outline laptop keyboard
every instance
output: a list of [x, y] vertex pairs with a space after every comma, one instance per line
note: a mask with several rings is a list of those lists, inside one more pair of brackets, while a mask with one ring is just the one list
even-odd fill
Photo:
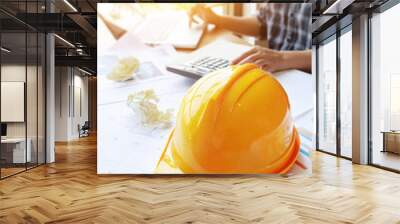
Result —
[[201, 75], [207, 74], [208, 73], [219, 69], [224, 68], [230, 65], [230, 61], [226, 59], [222, 58], [212, 57], [203, 57], [205, 58], [198, 59], [187, 63], [186, 65]]

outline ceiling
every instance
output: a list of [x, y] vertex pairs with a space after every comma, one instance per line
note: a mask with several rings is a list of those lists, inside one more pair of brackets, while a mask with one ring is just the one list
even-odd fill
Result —
[[56, 65], [78, 66], [88, 71], [93, 74], [96, 74], [96, 60], [97, 56], [96, 49], [96, 28], [97, 24], [96, 19], [96, 4], [101, 1], [89, 0], [69, 0], [70, 7], [64, 0], [48, 0], [46, 5], [46, 0], [0, 0], [0, 15], [2, 35], [2, 45], [13, 50], [7, 54], [7, 59], [15, 61], [22, 60], [26, 54], [28, 59], [32, 58], [37, 49], [31, 42], [33, 35], [27, 34], [27, 52], [25, 52], [25, 31], [38, 33], [39, 32], [52, 32], [56, 33], [55, 43]]

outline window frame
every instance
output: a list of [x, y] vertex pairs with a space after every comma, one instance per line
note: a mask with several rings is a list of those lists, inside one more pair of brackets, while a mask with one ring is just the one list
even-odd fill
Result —
[[[25, 56], [25, 84], [24, 91], [25, 89], [24, 98], [24, 127], [25, 133], [23, 137], [25, 140], [25, 162], [24, 169], [7, 175], [3, 175], [1, 165], [0, 168], [0, 181], [19, 174], [38, 167], [47, 163], [47, 92], [47, 46], [48, 42], [47, 37], [48, 33], [37, 29], [22, 21], [0, 7], [0, 10], [14, 20], [22, 24], [23, 29], [12, 31], [0, 29], [0, 45], [2, 45], [2, 34], [11, 33], [20, 33], [25, 35], [25, 50], [24, 48]], [[36, 77], [36, 90], [34, 94], [36, 95], [36, 123], [36, 136], [32, 137], [37, 139], [36, 152], [36, 159], [35, 163], [28, 166], [27, 150], [28, 144], [28, 110], [27, 105], [28, 63], [28, 34], [32, 34], [36, 36], [36, 59], [34, 63], [36, 67], [35, 71]], [[39, 73], [38, 69], [39, 63], [39, 34], [43, 34], [41, 39], [43, 49], [41, 49], [42, 57], [44, 61], [41, 73], [42, 73], [43, 94], [44, 98], [42, 100], [43, 105], [40, 106], [44, 108], [43, 115], [43, 139], [42, 152], [45, 154], [41, 155], [44, 162], [39, 162], [39, 146], [38, 142], [39, 134], [39, 98], [38, 100], [39, 86], [38, 77]], [[36, 3], [36, 13], [39, 13], [39, 0], [34, 0], [33, 3]], [[0, 83], [2, 78], [1, 74], [1, 70], [3, 59], [0, 53]], [[25, 17], [27, 12], [27, 5], [28, 1], [22, 1], [25, 5]], [[44, 12], [48, 12], [48, 7], [46, 7]], [[0, 143], [0, 157], [1, 155], [1, 145]]]
[[[392, 168], [373, 163], [372, 121], [372, 45], [372, 36], [371, 21], [374, 13], [384, 13], [384, 12], [400, 3], [400, 0], [389, 0], [379, 6], [365, 11], [368, 17], [367, 22], [367, 32], [366, 36], [367, 40], [367, 90], [367, 120], [368, 118], [367, 127], [367, 146], [367, 165], [368, 165], [396, 173], [400, 173], [400, 171]], [[337, 47], [340, 47], [340, 36], [350, 31], [348, 30], [352, 25], [352, 22], [339, 29], [340, 25], [336, 25], [336, 30], [323, 40], [319, 34], [315, 39], [316, 40], [314, 44], [315, 48], [316, 66], [315, 65], [316, 85], [316, 150], [325, 153], [341, 158], [352, 160], [351, 158], [341, 155], [340, 134], [341, 129], [340, 124], [340, 117], [337, 119], [337, 124], [338, 128], [336, 136], [337, 138], [337, 147], [336, 154], [325, 151], [319, 147], [319, 87], [319, 57], [318, 50], [321, 44], [327, 41], [332, 41], [332, 36], [336, 35], [336, 43]], [[340, 65], [340, 49], [336, 52], [337, 58], [336, 62], [338, 67], [337, 74], [339, 77], [337, 79], [336, 85], [340, 85], [340, 75], [341, 70]], [[340, 115], [340, 109], [338, 110], [338, 104], [340, 108], [340, 86], [336, 94], [337, 100], [337, 111], [339, 111], [336, 115]], [[342, 22], [339, 19], [337, 23]]]
[[[341, 104], [341, 91], [340, 87], [341, 83], [340, 48], [340, 37], [348, 32], [352, 32], [352, 22], [340, 29], [336, 29], [336, 32], [315, 44], [316, 48], [316, 53], [315, 51], [316, 59], [316, 69], [315, 73], [316, 77], [316, 112], [316, 150], [321, 152], [351, 161], [353, 158], [342, 155], [341, 144], [341, 120], [340, 116], [341, 110], [340, 106]], [[319, 105], [320, 98], [319, 93], [320, 86], [319, 85], [320, 74], [319, 73], [319, 60], [320, 56], [319, 53], [319, 49], [322, 44], [326, 44], [332, 41], [336, 41], [336, 58], [335, 62], [336, 66], [336, 140], [336, 149], [335, 153], [330, 152], [326, 150], [320, 148], [320, 144], [319, 123], [320, 119], [319, 114], [320, 110]]]
[[372, 100], [373, 89], [372, 86], [372, 75], [373, 77], [372, 70], [373, 72], [372, 63], [372, 52], [373, 54], [372, 45], [373, 38], [372, 31], [372, 20], [375, 14], [381, 14], [399, 4], [400, 4], [400, 0], [389, 0], [381, 5], [373, 9], [368, 11], [368, 29], [367, 33], [368, 43], [368, 52], [367, 56], [368, 66], [367, 70], [368, 84], [368, 109], [367, 113], [368, 119], [368, 151], [367, 155], [368, 165], [385, 170], [397, 173], [400, 173], [400, 168], [399, 170], [382, 165], [374, 163], [373, 160], [373, 138], [372, 115], [373, 117], [372, 108], [373, 103]]

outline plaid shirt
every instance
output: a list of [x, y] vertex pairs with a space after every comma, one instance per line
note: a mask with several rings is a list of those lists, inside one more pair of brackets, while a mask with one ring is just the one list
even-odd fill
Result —
[[259, 14], [256, 16], [262, 25], [262, 38], [267, 40], [269, 48], [277, 50], [303, 50], [311, 48], [312, 35], [311, 31], [312, 3], [264, 3], [259, 5]]

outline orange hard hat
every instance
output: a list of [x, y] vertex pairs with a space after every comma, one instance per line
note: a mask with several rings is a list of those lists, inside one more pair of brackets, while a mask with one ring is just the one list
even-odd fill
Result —
[[176, 126], [170, 136], [156, 168], [156, 173], [285, 173], [290, 169], [296, 160], [300, 149], [300, 141], [291, 116], [288, 97], [285, 91], [278, 81], [270, 74], [264, 71], [253, 64], [236, 65], [210, 73], [199, 80], [191, 87], [183, 99], [177, 117]]

